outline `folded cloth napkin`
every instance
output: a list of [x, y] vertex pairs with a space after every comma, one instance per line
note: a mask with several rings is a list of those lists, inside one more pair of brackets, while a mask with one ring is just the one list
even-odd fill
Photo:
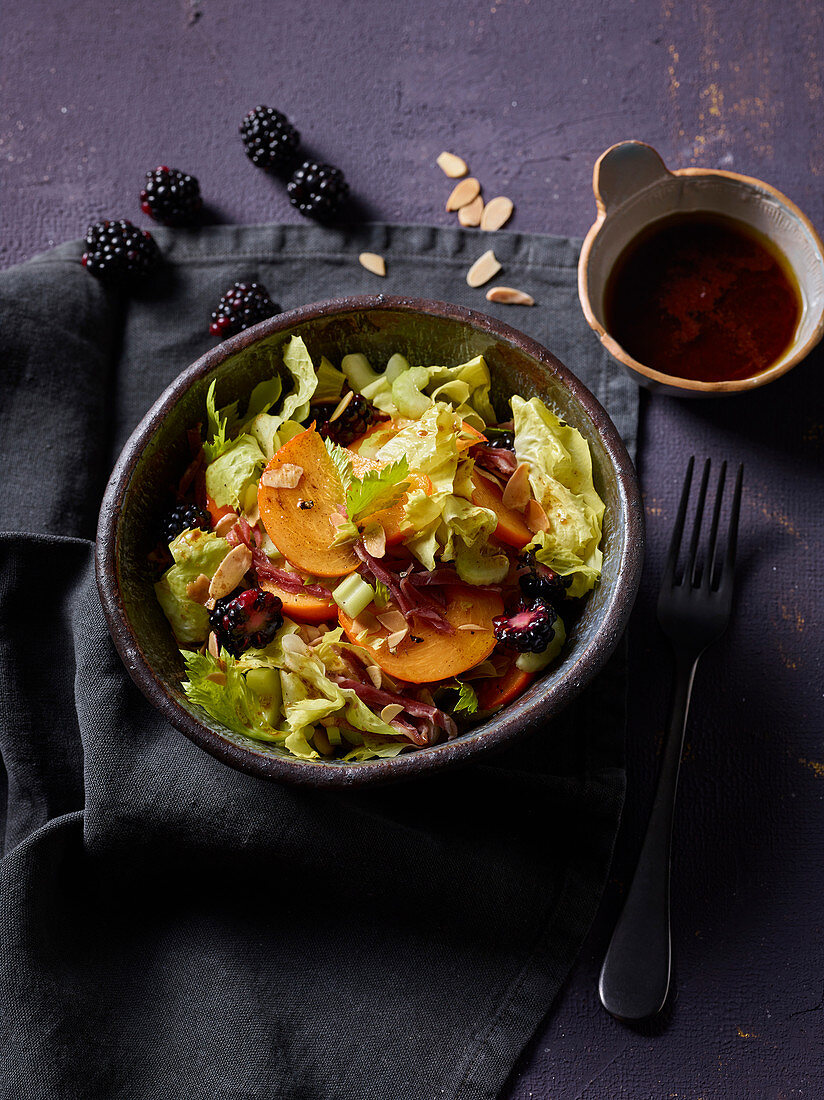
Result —
[[[633, 385], [612, 368], [581, 316], [576, 295], [577, 241], [497, 232], [493, 243], [507, 282], [535, 296], [532, 309], [490, 305], [464, 282], [465, 271], [494, 238], [461, 230], [373, 225], [347, 231], [304, 226], [222, 227], [156, 233], [168, 261], [162, 288], [133, 298], [105, 288], [80, 266], [81, 244], [72, 242], [0, 275], [0, 318], [4, 347], [0, 412], [0, 647], [0, 749], [7, 779], [0, 879], [0, 1094], [19, 1100], [74, 1097], [136, 1100], [218, 1097], [359, 1100], [494, 1097], [559, 989], [591, 922], [604, 884], [623, 798], [624, 679], [621, 655], [562, 718], [510, 750], [458, 770], [383, 789], [338, 793], [293, 789], [235, 772], [192, 745], [160, 717], [133, 686], [109, 639], [96, 594], [92, 542], [102, 489], [123, 441], [162, 389], [209, 346], [208, 315], [234, 280], [258, 280], [285, 308], [338, 295], [379, 291], [451, 300], [497, 314], [543, 342], [597, 394], [632, 449], [638, 404]], [[385, 255], [388, 275], [380, 280], [357, 264], [362, 249]]]

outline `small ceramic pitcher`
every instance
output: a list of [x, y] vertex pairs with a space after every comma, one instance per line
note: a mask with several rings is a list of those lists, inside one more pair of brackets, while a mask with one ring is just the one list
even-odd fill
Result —
[[[692, 168], [669, 171], [654, 148], [637, 140], [616, 144], [602, 154], [595, 166], [593, 183], [598, 215], [585, 240], [579, 260], [578, 276], [579, 296], [585, 317], [611, 355], [642, 385], [676, 396], [708, 396], [754, 389], [784, 374], [808, 354], [824, 335], [824, 246], [807, 217], [778, 190], [757, 179], [726, 171]], [[610, 271], [625, 247], [649, 224], [671, 214], [698, 212], [722, 214], [745, 223], [770, 240], [786, 259], [795, 274], [802, 300], [802, 311], [793, 341], [779, 360], [760, 373], [745, 379], [709, 382], [674, 377], [649, 368], [628, 355], [606, 329], [604, 295]]]

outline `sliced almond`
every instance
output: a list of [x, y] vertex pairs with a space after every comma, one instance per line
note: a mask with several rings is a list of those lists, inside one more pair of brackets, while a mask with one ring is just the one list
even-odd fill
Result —
[[261, 484], [266, 487], [273, 488], [284, 488], [291, 489], [297, 487], [304, 472], [303, 468], [295, 464], [289, 463], [284, 463], [277, 468], [266, 470], [261, 477]]
[[463, 226], [468, 227], [476, 227], [480, 225], [484, 207], [484, 200], [479, 194], [473, 201], [459, 209], [458, 214], [459, 223]]
[[389, 635], [386, 640], [389, 649], [392, 653], [408, 634], [408, 627], [406, 627], [402, 630], [399, 630]]
[[374, 614], [367, 609], [366, 609], [359, 614], [357, 618], [353, 621], [353, 629], [359, 633], [378, 633], [380, 630], [380, 625]]
[[485, 206], [480, 224], [482, 230], [491, 231], [500, 229], [511, 217], [514, 207], [512, 202], [508, 197], [498, 196], [489, 201]]
[[208, 651], [211, 656], [216, 659], [219, 659], [220, 655], [219, 647], [216, 635], [214, 632], [210, 632], [208, 639]]
[[337, 406], [329, 419], [330, 423], [338, 419], [346, 409], [355, 396], [354, 391], [350, 390], [341, 400]]
[[475, 177], [467, 177], [459, 182], [453, 189], [446, 203], [445, 211], [449, 212], [456, 211], [474, 201], [480, 193], [480, 183]]
[[466, 162], [461, 158], [454, 154], [444, 151], [437, 157], [436, 162], [448, 178], [459, 178], [466, 175], [468, 168]]
[[186, 594], [189, 599], [199, 604], [204, 605], [209, 597], [210, 578], [204, 574], [200, 574], [197, 578], [186, 586]]
[[509, 480], [502, 494], [502, 502], [504, 506], [520, 511], [524, 510], [532, 495], [529, 480], [529, 465], [521, 462], [516, 468]]
[[528, 294], [517, 289], [503, 286], [496, 286], [488, 290], [485, 298], [489, 301], [504, 304], [509, 304], [531, 306], [535, 304], [534, 299]]
[[379, 559], [385, 555], [386, 549], [386, 534], [384, 529], [381, 524], [375, 522], [367, 525], [363, 532], [362, 537], [364, 546], [368, 552], [373, 557]]
[[493, 250], [488, 250], [480, 256], [470, 268], [466, 276], [466, 281], [469, 286], [475, 288], [484, 284], [494, 277], [501, 269], [501, 265], [495, 256]]
[[366, 666], [366, 672], [373, 685], [376, 689], [380, 689], [382, 685], [382, 671], [379, 666], [375, 665]]
[[399, 704], [387, 704], [380, 712], [380, 716], [381, 720], [388, 724], [392, 722], [405, 708]]
[[240, 544], [232, 549], [221, 562], [212, 578], [209, 590], [209, 597], [218, 600], [229, 594], [240, 582], [252, 564], [252, 553], [246, 545]]
[[386, 266], [384, 257], [378, 254], [369, 252], [362, 252], [358, 258], [361, 265], [373, 274], [383, 277], [386, 275]]
[[379, 623], [391, 632], [396, 632], [404, 629], [407, 625], [406, 620], [400, 611], [392, 609], [388, 611], [382, 612], [377, 615], [377, 619]]
[[214, 683], [219, 686], [224, 686], [228, 680], [224, 672], [215, 672], [208, 675], [206, 679]]
[[281, 648], [285, 654], [300, 655], [305, 655], [308, 650], [307, 643], [296, 633], [284, 635], [281, 640]]
[[219, 537], [224, 538], [236, 523], [238, 518], [234, 512], [230, 512], [220, 518], [214, 527], [214, 533]]
[[550, 526], [548, 518], [543, 508], [539, 502], [533, 498], [527, 502], [524, 512], [524, 520], [528, 528], [534, 533], [541, 531], [548, 531]]
[[477, 624], [469, 623], [459, 625], [457, 629], [461, 631], [477, 631], [482, 632], [488, 629], [481, 626]]

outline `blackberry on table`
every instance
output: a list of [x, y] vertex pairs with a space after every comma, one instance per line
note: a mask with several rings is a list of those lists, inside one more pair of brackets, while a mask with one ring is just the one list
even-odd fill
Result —
[[209, 617], [210, 625], [216, 636], [218, 644], [237, 658], [248, 648], [262, 648], [269, 644], [283, 624], [282, 600], [272, 593], [252, 587], [235, 596], [228, 596], [218, 600]]
[[290, 201], [303, 215], [323, 221], [331, 218], [339, 209], [349, 192], [349, 188], [341, 170], [329, 164], [321, 164], [311, 161], [305, 161], [293, 174], [287, 186]]
[[271, 299], [267, 290], [262, 284], [254, 283], [237, 282], [223, 294], [216, 309], [211, 313], [210, 334], [224, 338], [238, 333], [257, 323], [281, 312], [281, 307]]
[[149, 274], [160, 264], [161, 256], [159, 248], [150, 233], [135, 226], [128, 220], [105, 221], [88, 226], [85, 238], [85, 250], [82, 257], [82, 263], [89, 271], [107, 281], [113, 282], [139, 279]]
[[521, 605], [513, 615], [493, 618], [493, 628], [496, 639], [522, 653], [529, 652], [539, 653], [546, 649], [552, 640], [557, 614], [552, 606], [541, 602], [536, 602], [530, 607]]
[[291, 168], [298, 154], [300, 135], [284, 114], [271, 107], [260, 105], [247, 113], [240, 125], [240, 133], [247, 155], [254, 165], [262, 169], [285, 170]]
[[184, 531], [197, 528], [206, 531], [211, 530], [212, 526], [211, 515], [194, 503], [183, 503], [175, 506], [165, 516], [162, 527], [163, 536], [166, 543], [170, 543], [180, 534]]
[[160, 166], [146, 175], [146, 183], [140, 194], [141, 208], [143, 212], [162, 224], [172, 226], [191, 224], [202, 206], [202, 200], [199, 183], [196, 178], [181, 171], [164, 166]]
[[384, 417], [363, 395], [355, 394], [342, 413], [337, 419], [324, 421], [318, 429], [318, 433], [324, 438], [341, 446], [347, 446], [366, 433], [370, 426]]

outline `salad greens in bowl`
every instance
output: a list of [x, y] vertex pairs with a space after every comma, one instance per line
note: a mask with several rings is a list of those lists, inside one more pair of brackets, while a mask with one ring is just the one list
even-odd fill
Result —
[[643, 555], [643, 522], [634, 470], [612, 423], [592, 395], [546, 349], [492, 318], [449, 304], [379, 296], [323, 302], [279, 315], [229, 340], [198, 360], [170, 386], [136, 429], [114, 470], [101, 510], [96, 557], [102, 603], [116, 645], [136, 683], [175, 726], [218, 758], [251, 773], [301, 783], [344, 786], [408, 776], [502, 745], [552, 718], [604, 664], [623, 631], [635, 596]]

